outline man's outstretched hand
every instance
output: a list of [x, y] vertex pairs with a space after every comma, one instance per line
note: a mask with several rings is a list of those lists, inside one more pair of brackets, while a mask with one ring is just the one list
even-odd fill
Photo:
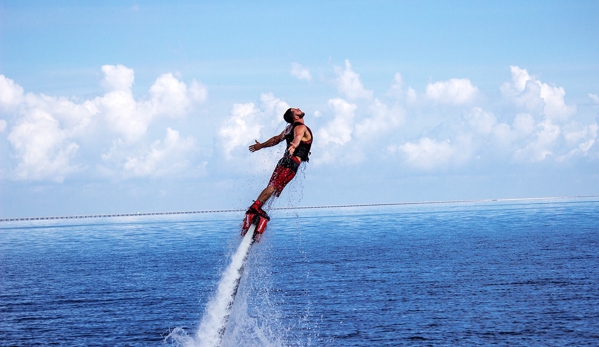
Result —
[[259, 150], [263, 147], [262, 146], [257, 140], [255, 140], [255, 144], [249, 146], [249, 148], [250, 152], [254, 152]]

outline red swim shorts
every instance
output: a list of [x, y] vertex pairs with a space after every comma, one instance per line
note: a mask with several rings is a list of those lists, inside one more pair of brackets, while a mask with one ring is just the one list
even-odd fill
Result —
[[274, 194], [278, 198], [285, 187], [294, 177], [301, 161], [297, 157], [291, 156], [285, 156], [280, 160], [275, 168], [273, 173], [267, 186], [271, 186], [275, 188]]

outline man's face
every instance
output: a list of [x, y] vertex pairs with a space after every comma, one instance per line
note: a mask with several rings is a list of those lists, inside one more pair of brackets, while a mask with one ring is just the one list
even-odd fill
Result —
[[298, 117], [300, 119], [304, 117], [305, 115], [305, 113], [300, 110], [302, 109], [296, 108], [292, 108], [292, 111], [295, 117]]

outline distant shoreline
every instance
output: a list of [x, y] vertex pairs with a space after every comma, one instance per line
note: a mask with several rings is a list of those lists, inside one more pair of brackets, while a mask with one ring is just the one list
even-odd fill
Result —
[[[272, 210], [290, 210], [313, 209], [344, 208], [359, 207], [367, 207], [390, 206], [413, 205], [441, 204], [462, 203], [500, 202], [513, 201], [536, 201], [560, 199], [574, 199], [599, 198], [599, 195], [594, 195], [580, 196], [564, 196], [542, 197], [516, 198], [508, 198], [461, 200], [430, 201], [412, 202], [382, 203], [333, 205], [313, 206], [284, 207], [272, 208]], [[10, 218], [0, 218], [0, 222], [6, 222], [44, 220], [81, 219], [98, 218], [109, 218], [122, 217], [145, 216], [172, 215], [202, 214], [213, 213], [242, 212], [246, 209], [219, 209], [217, 210], [176, 211], [164, 212], [146, 212], [126, 213], [98, 214], [63, 216], [22, 217]]]

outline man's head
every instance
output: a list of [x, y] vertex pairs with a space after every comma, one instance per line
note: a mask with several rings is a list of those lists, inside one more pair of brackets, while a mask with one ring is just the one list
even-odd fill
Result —
[[300, 110], [302, 109], [296, 108], [289, 108], [285, 113], [283, 117], [286, 122], [291, 124], [298, 120], [298, 119], [302, 119], [305, 115], [306, 114]]

